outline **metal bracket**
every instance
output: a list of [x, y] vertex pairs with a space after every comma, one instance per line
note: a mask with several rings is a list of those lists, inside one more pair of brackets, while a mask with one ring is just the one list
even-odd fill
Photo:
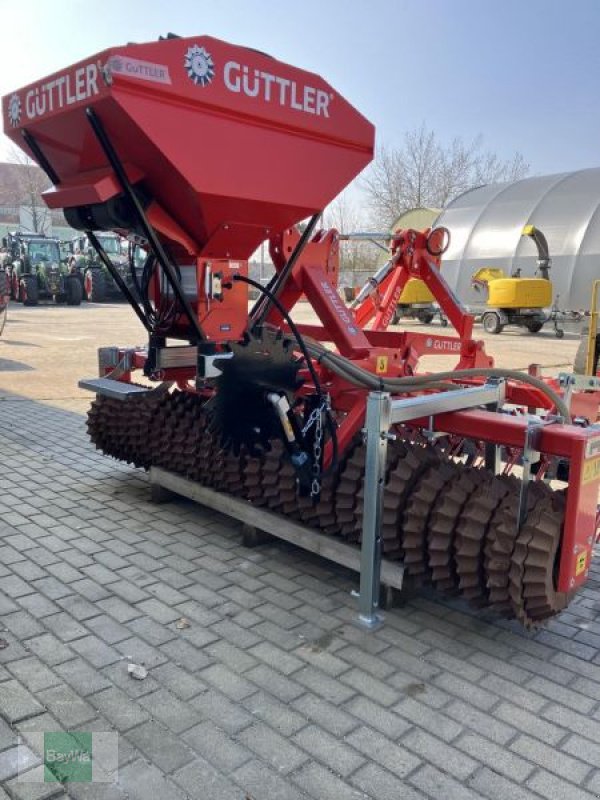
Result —
[[216, 362], [220, 360], [227, 360], [233, 358], [233, 352], [226, 352], [228, 353], [204, 354], [200, 354], [198, 357], [198, 367], [197, 380], [201, 381], [206, 379], [219, 377], [223, 372], [217, 366]]
[[563, 399], [570, 410], [572, 397], [574, 391], [600, 390], [600, 379], [594, 376], [565, 373], [558, 374], [559, 386], [564, 389]]
[[359, 614], [357, 624], [368, 630], [376, 630], [383, 622], [383, 617], [378, 611], [380, 588], [381, 556], [381, 520], [383, 505], [383, 494], [389, 429], [391, 424], [391, 398], [389, 393], [379, 392], [371, 392], [367, 398], [366, 421], [366, 452], [364, 498], [363, 524], [361, 554], [360, 589], [358, 598]]
[[[484, 459], [485, 467], [495, 475], [499, 474], [501, 470], [501, 447], [497, 444], [489, 442], [485, 444], [485, 454]], [[490, 378], [485, 384], [497, 386], [502, 385], [505, 393], [505, 379], [495, 378]], [[486, 404], [487, 411], [498, 412], [500, 407], [500, 403], [497, 401]]]
[[193, 345], [183, 345], [179, 346], [173, 346], [157, 348], [156, 353], [156, 369], [180, 368], [195, 367], [197, 363], [197, 347]]
[[133, 361], [136, 350], [135, 348], [130, 348], [123, 350], [117, 347], [104, 347], [98, 349], [99, 378], [109, 378], [115, 381], [119, 380], [123, 375], [132, 371], [133, 367]]
[[81, 379], [78, 383], [79, 388], [87, 390], [96, 394], [123, 401], [129, 400], [132, 396], [148, 395], [157, 390], [150, 387], [140, 386], [105, 377], [93, 379]]

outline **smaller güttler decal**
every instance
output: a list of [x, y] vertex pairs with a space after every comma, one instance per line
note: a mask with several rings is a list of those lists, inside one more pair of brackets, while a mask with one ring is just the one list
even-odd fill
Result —
[[110, 57], [107, 62], [105, 69], [105, 75], [109, 77], [116, 74], [143, 80], [164, 84], [171, 84], [171, 80], [168, 66], [116, 54]]
[[212, 57], [206, 48], [196, 45], [192, 45], [188, 49], [185, 55], [184, 64], [188, 77], [197, 85], [204, 87], [211, 83], [215, 75], [215, 66]]

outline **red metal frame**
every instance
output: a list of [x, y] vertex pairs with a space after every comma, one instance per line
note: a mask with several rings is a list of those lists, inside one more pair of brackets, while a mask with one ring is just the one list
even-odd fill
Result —
[[408, 281], [412, 278], [419, 279], [426, 284], [462, 341], [471, 339], [474, 317], [469, 314], [442, 276], [440, 271], [441, 263], [441, 253], [431, 253], [430, 240], [439, 237], [444, 229], [419, 231], [408, 229], [396, 231], [391, 243], [391, 269], [376, 291], [366, 298], [354, 311], [355, 320], [363, 329], [373, 320], [371, 329], [377, 331], [385, 331], [391, 322], [399, 299]]
[[[485, 352], [483, 343], [470, 338], [472, 319], [459, 304], [453, 309], [454, 299], [437, 268], [424, 253], [424, 234], [396, 236], [397, 285], [402, 285], [412, 276], [425, 280], [457, 329], [468, 335], [462, 337], [360, 328], [352, 314], [343, 303], [335, 287], [339, 267], [336, 231], [320, 231], [306, 247], [280, 297], [282, 303], [290, 312], [301, 298], [308, 298], [322, 325], [299, 324], [302, 335], [333, 344], [335, 349], [363, 368], [383, 376], [415, 375], [420, 356], [447, 354], [459, 357], [457, 368], [493, 366], [493, 360]], [[592, 443], [600, 441], [599, 433], [574, 426], [557, 424], [544, 427], [540, 447], [546, 457], [557, 456], [569, 460], [570, 476], [558, 582], [559, 591], [569, 591], [585, 582], [587, 569], [581, 569], [582, 559], [588, 564], [596, 523], [596, 504], [600, 482], [600, 469], [595, 473], [596, 461], [585, 455]], [[527, 422], [525, 417], [480, 411], [439, 414], [433, 421], [434, 429], [459, 437], [506, 446], [517, 452], [523, 447]], [[322, 364], [314, 364], [321, 382], [332, 398], [332, 406], [340, 416], [338, 435], [339, 450], [342, 454], [364, 424], [366, 392], [344, 381]], [[543, 392], [529, 385], [508, 381], [506, 390], [507, 402], [519, 407], [554, 410]], [[270, 242], [276, 268], [281, 271], [298, 238], [297, 231], [288, 231]], [[157, 379], [176, 381], [181, 389], [193, 391], [188, 384], [195, 378], [195, 367], [165, 370]], [[286, 328], [277, 309], [273, 308], [266, 319], [268, 323]], [[133, 368], [143, 368], [146, 357], [144, 350], [133, 354]], [[300, 394], [311, 393], [314, 389], [307, 371], [302, 372], [305, 382]], [[330, 443], [325, 450], [325, 465], [330, 463], [332, 455]], [[415, 426], [429, 427], [431, 420], [416, 420]], [[474, 379], [463, 383], [475, 385], [483, 381]], [[551, 387], [561, 390], [554, 380]]]

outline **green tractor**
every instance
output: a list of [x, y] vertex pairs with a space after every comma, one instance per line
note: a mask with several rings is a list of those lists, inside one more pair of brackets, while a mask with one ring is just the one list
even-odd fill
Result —
[[[99, 303], [110, 298], [122, 298], [121, 291], [107, 268], [100, 260], [94, 249], [86, 236], [79, 236], [72, 240], [72, 259], [78, 266], [83, 276], [84, 296], [88, 301]], [[100, 232], [95, 234], [101, 246], [125, 283], [133, 294], [137, 297], [137, 289], [131, 275], [129, 260], [122, 250], [120, 237], [116, 234], [105, 232]]]
[[75, 306], [81, 303], [83, 295], [82, 275], [75, 264], [70, 265], [62, 258], [59, 240], [40, 234], [11, 232], [3, 240], [3, 249], [8, 252], [10, 259], [9, 269], [10, 293], [13, 299], [30, 306], [37, 305], [40, 298], [50, 298], [57, 302]]

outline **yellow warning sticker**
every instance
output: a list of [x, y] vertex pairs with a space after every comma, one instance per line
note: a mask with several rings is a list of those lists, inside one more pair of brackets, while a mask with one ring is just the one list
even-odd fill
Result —
[[[376, 362], [376, 373], [386, 373], [388, 369], [388, 356], [378, 356]], [[600, 461], [600, 457], [598, 460]]]
[[600, 478], [600, 456], [586, 461], [584, 463], [582, 477], [582, 484], [586, 484], [594, 481]]
[[578, 576], [585, 571], [587, 564], [587, 560], [588, 552], [589, 551], [585, 550], [577, 556], [576, 563], [575, 575]]

